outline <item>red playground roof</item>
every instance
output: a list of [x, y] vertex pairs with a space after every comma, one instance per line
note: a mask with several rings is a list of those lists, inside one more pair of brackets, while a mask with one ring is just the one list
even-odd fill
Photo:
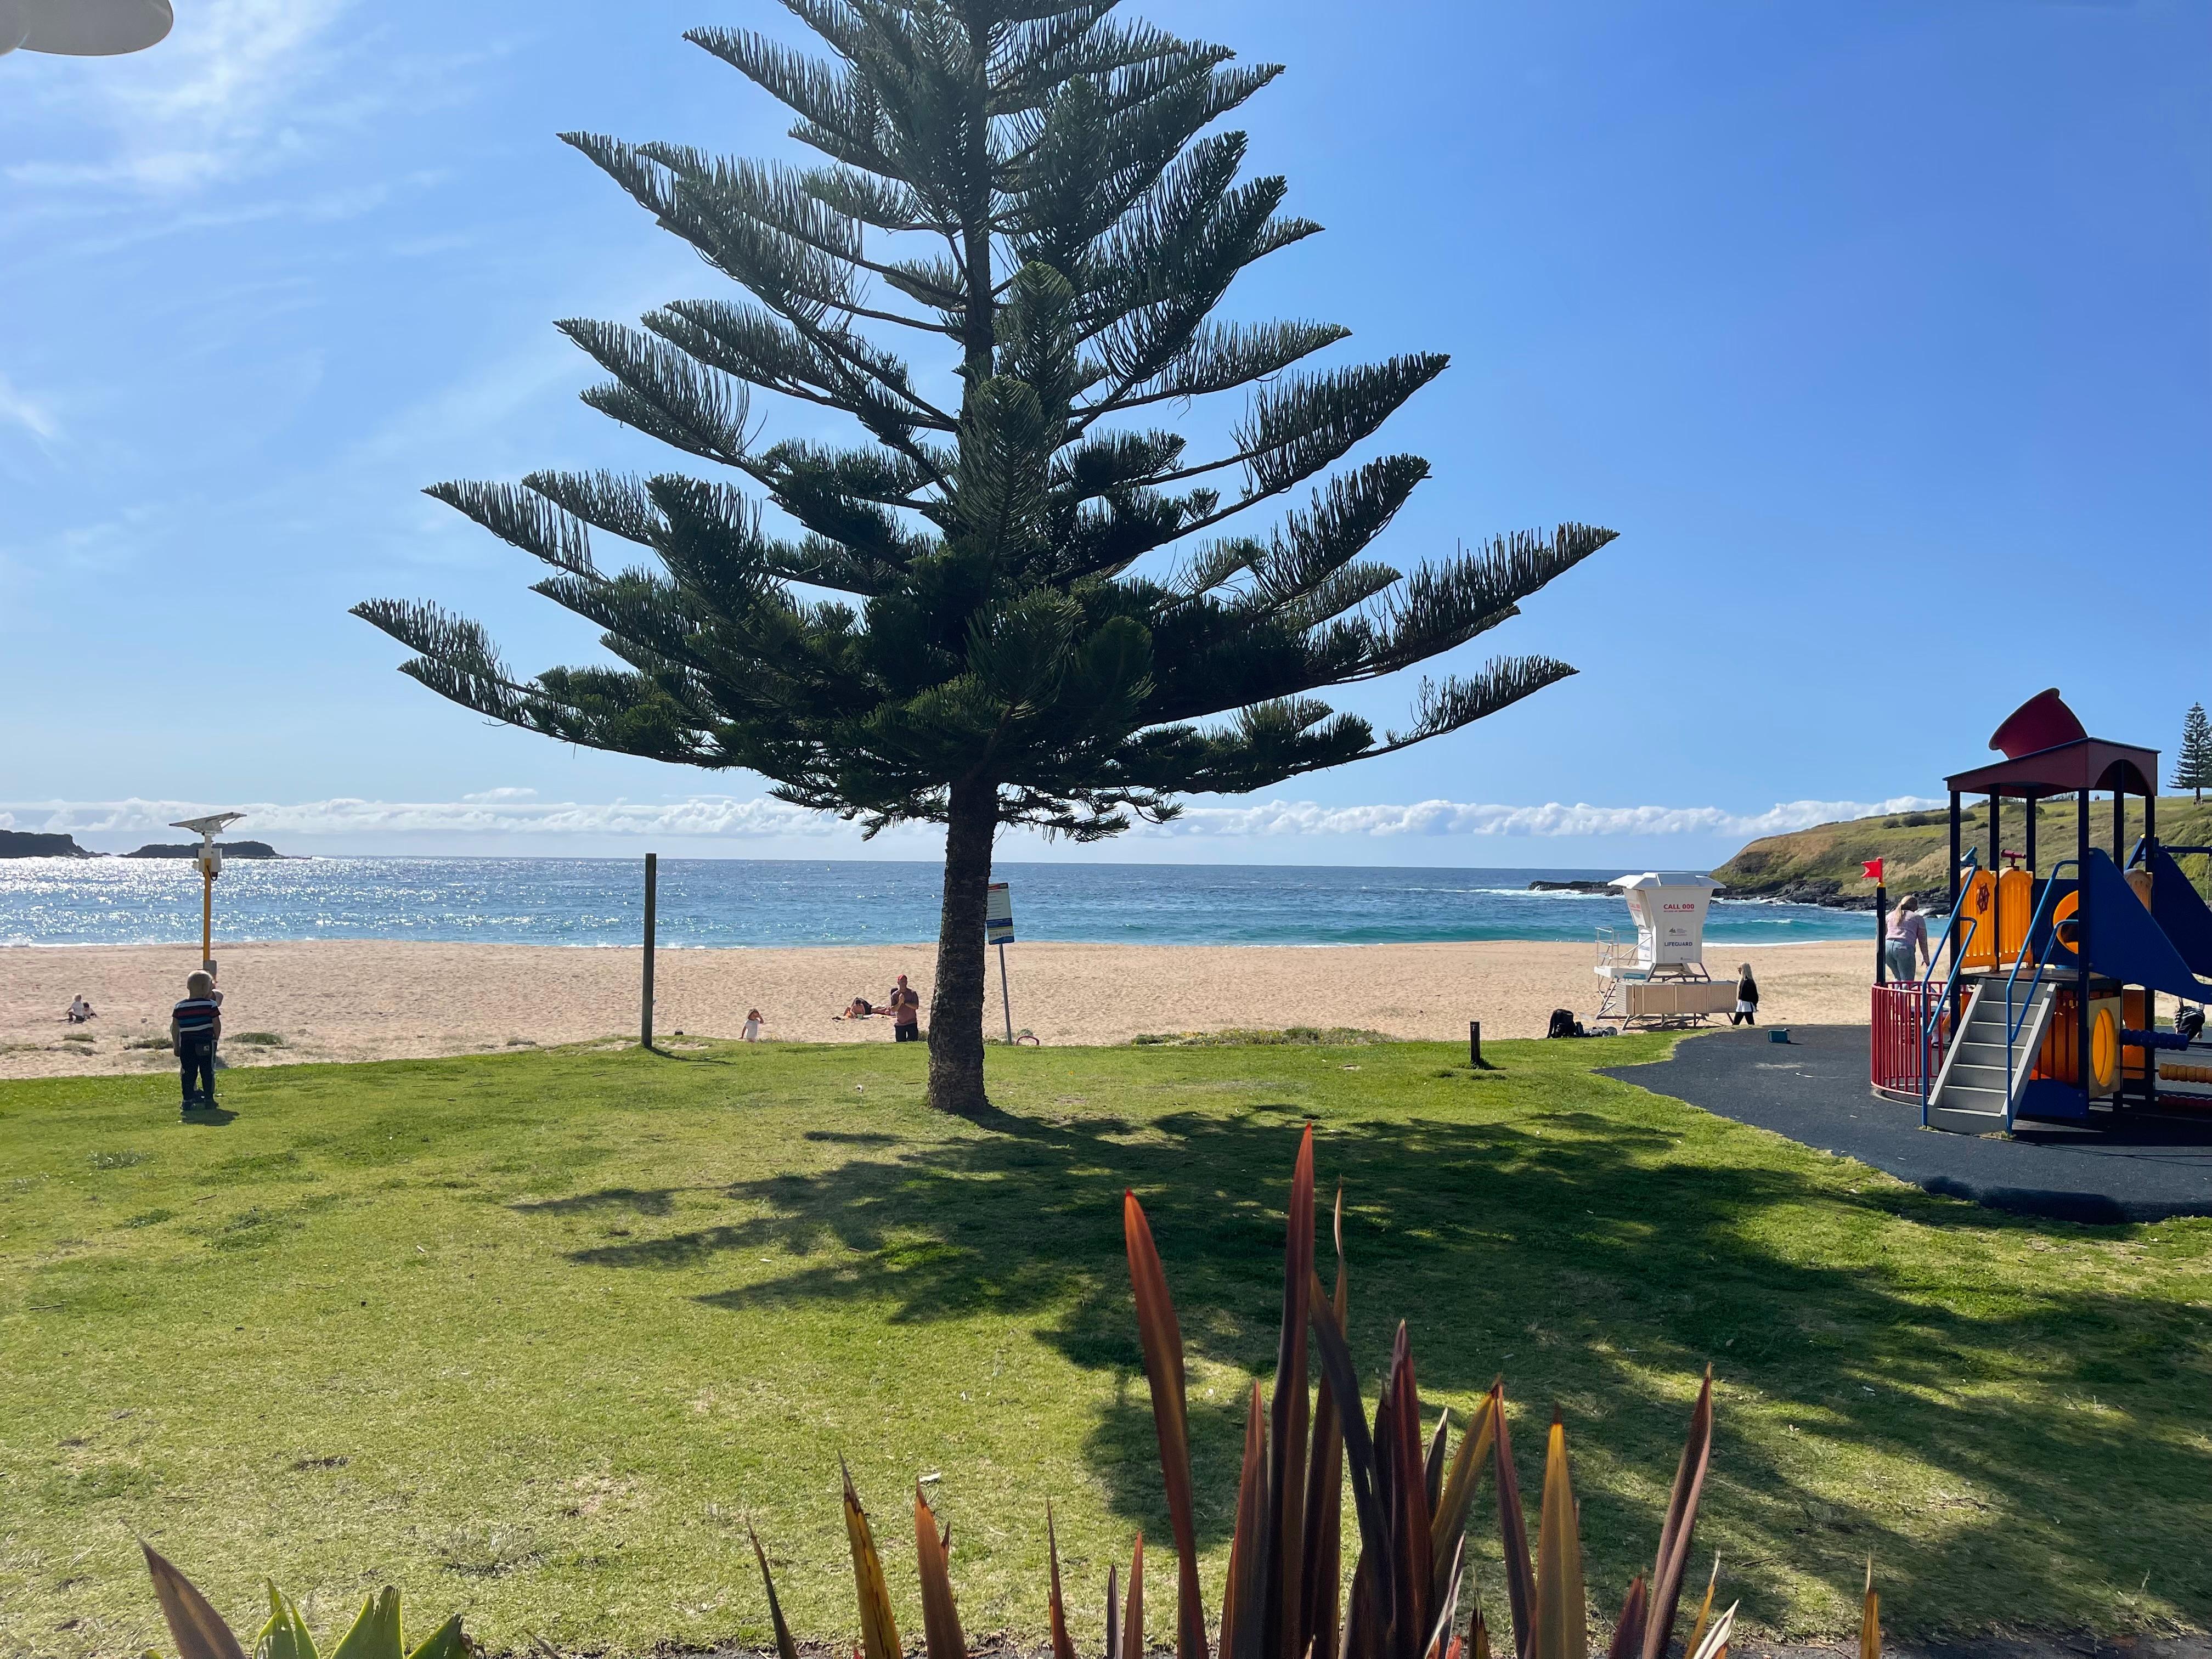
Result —
[[2158, 750], [2091, 738], [2053, 688], [2039, 694], [2009, 716], [1990, 739], [1990, 747], [2005, 753], [2005, 760], [1946, 778], [1947, 788], [1960, 793], [2021, 797], [2053, 795], [2089, 789], [2148, 794], [2155, 788]]

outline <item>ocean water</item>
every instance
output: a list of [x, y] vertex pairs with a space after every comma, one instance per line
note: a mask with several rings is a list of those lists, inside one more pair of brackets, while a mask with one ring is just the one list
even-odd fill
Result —
[[[1331, 945], [1388, 942], [1591, 939], [1598, 926], [1630, 927], [1626, 905], [1616, 896], [1530, 893], [1531, 879], [1607, 878], [1619, 870], [1429, 869], [1013, 863], [995, 872], [1011, 884], [1018, 939], [1114, 943]], [[318, 858], [227, 863], [216, 891], [216, 940], [370, 939], [592, 945], [632, 945], [641, 938], [642, 860]], [[940, 872], [922, 862], [662, 860], [658, 879], [658, 935], [662, 946], [770, 946], [933, 940], [937, 933]], [[200, 879], [186, 860], [0, 860], [0, 946], [196, 942], [200, 925]], [[1706, 938], [1714, 944], [1774, 944], [1867, 937], [1871, 917], [1804, 906], [1720, 901], [1712, 907]]]

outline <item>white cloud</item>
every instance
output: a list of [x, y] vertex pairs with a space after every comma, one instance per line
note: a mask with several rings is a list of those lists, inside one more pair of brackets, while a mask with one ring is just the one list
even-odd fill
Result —
[[0, 421], [13, 422], [24, 428], [43, 443], [59, 436], [59, 427], [50, 410], [43, 404], [15, 387], [3, 373], [0, 374]]
[[1586, 804], [1528, 805], [1459, 803], [1437, 799], [1410, 805], [1382, 805], [1329, 807], [1310, 802], [1273, 800], [1242, 806], [1196, 806], [1164, 827], [1148, 828], [1148, 834], [1254, 836], [1329, 835], [1373, 836], [1604, 836], [1690, 834], [1757, 837], [1871, 814], [1932, 809], [1939, 801], [1908, 796], [1875, 803], [1803, 800], [1778, 804], [1761, 813], [1733, 813], [1719, 807], [1601, 806]]
[[[1167, 826], [1139, 825], [1137, 834], [1151, 837], [1268, 838], [1291, 836], [1603, 836], [1698, 835], [1751, 838], [1869, 814], [1932, 809], [1939, 801], [1907, 796], [1881, 802], [1796, 801], [1748, 815], [1708, 807], [1484, 805], [1435, 800], [1416, 804], [1339, 806], [1280, 800], [1237, 806], [1196, 805]], [[448, 802], [382, 802], [344, 798], [305, 803], [229, 805], [248, 815], [236, 835], [258, 837], [368, 836], [627, 836], [751, 840], [781, 837], [857, 838], [857, 831], [838, 819], [771, 799], [698, 796], [678, 802], [542, 803], [530, 789], [500, 787]], [[0, 805], [0, 827], [51, 833], [125, 834], [162, 830], [173, 821], [213, 809], [206, 804], [134, 799], [101, 803], [27, 803]]]
[[202, 0], [180, 10], [174, 30], [157, 50], [111, 64], [76, 82], [115, 134], [115, 151], [107, 156], [20, 162], [7, 168], [7, 177], [20, 184], [65, 189], [122, 185], [156, 194], [188, 190], [292, 150], [300, 142], [295, 122], [311, 114], [319, 119], [335, 107], [321, 84], [334, 57], [325, 42], [352, 0]]

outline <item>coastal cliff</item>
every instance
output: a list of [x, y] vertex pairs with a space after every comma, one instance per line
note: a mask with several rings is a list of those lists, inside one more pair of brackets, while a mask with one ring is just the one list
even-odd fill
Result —
[[[225, 859], [274, 860], [285, 857], [265, 842], [256, 839], [217, 842], [218, 849]], [[199, 851], [199, 842], [180, 844], [149, 844], [119, 856], [133, 859], [190, 859], [197, 857]]]
[[71, 835], [40, 833], [0, 830], [0, 859], [53, 858], [94, 858], [100, 855], [78, 846]]
[[[1893, 903], [1910, 892], [1921, 896], [1923, 907], [1939, 913], [1948, 906], [1948, 816], [1938, 810], [1832, 823], [1752, 842], [1713, 873], [1730, 896], [1765, 898], [1853, 909], [1872, 909], [1874, 884], [1863, 878], [1863, 861], [1884, 859], [1887, 887]], [[2200, 805], [2183, 797], [2160, 799], [2157, 807], [2160, 839], [2169, 845], [2212, 845], [2212, 802]], [[2071, 854], [2076, 842], [2075, 806], [2071, 799], [2043, 802], [2037, 822], [2039, 861], [2047, 869], [2052, 860]], [[2026, 812], [2021, 803], [2006, 802], [2001, 820], [2002, 851], [2025, 851]], [[1986, 803], [1965, 812], [1961, 839], [1990, 862]], [[2109, 850], [2112, 826], [2110, 803], [2093, 802], [2091, 826], [2094, 842]], [[2200, 891], [2212, 893], [2204, 858], [2181, 860]], [[2142, 802], [2130, 800], [2127, 838], [2130, 848], [2142, 831]]]

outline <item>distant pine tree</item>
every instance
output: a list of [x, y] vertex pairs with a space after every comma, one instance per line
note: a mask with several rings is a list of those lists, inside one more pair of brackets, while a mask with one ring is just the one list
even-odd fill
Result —
[[[1182, 792], [1243, 793], [1459, 730], [1574, 672], [1547, 656], [1506, 658], [1419, 685], [1407, 723], [1385, 732], [1310, 694], [1421, 666], [1517, 615], [1517, 605], [1613, 538], [1582, 524], [1504, 538], [1406, 574], [1362, 556], [1430, 471], [1420, 457], [1389, 453], [1329, 473], [1447, 364], [1434, 353], [1316, 370], [1305, 363], [1348, 332], [1322, 322], [1220, 322], [1210, 316], [1241, 270], [1320, 228], [1281, 212], [1283, 179], [1239, 179], [1245, 135], [1206, 131], [1280, 71], [1111, 15], [1116, 0], [782, 0], [829, 49], [812, 58], [758, 33], [710, 27], [686, 35], [789, 107], [816, 166], [723, 159], [681, 144], [562, 135], [746, 296], [676, 301], [631, 327], [572, 319], [560, 327], [612, 377], [584, 400], [633, 430], [726, 471], [716, 477], [537, 471], [517, 485], [454, 482], [428, 491], [553, 568], [534, 590], [594, 623], [617, 662], [515, 675], [481, 627], [431, 605], [374, 600], [355, 611], [418, 653], [403, 671], [465, 707], [570, 744], [771, 778], [777, 797], [880, 828], [912, 820], [946, 825], [945, 881], [929, 1040], [929, 1097], [940, 1109], [972, 1113], [983, 1099], [984, 913], [995, 832], [1022, 824], [1085, 842], [1174, 815]], [[1160, 419], [1224, 392], [1246, 400], [1222, 454], [1200, 460]], [[1318, 480], [1309, 502], [1271, 528], [1227, 522]], [[755, 393], [810, 434], [762, 447]], [[849, 417], [867, 442], [846, 447], [817, 436], [825, 410]], [[600, 564], [594, 532], [650, 554], [652, 563]], [[1444, 304], [1449, 273], [1428, 272], [1408, 289]], [[911, 370], [894, 343], [935, 351]]]
[[2193, 704], [2185, 714], [2175, 769], [2169, 787], [2191, 789], [2197, 802], [2202, 803], [2203, 788], [2212, 786], [2212, 719], [2209, 719], [2202, 702]]

